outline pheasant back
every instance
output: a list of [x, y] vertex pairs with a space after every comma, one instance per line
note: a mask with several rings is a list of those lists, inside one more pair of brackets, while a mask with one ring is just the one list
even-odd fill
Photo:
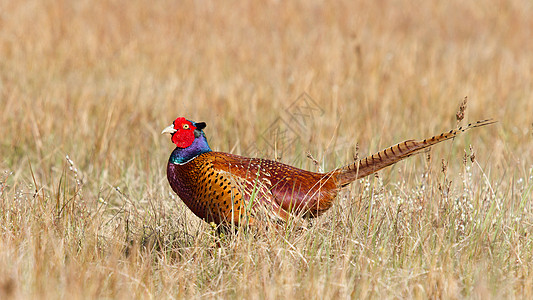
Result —
[[287, 220], [290, 214], [299, 214], [312, 217], [318, 216], [327, 210], [332, 204], [338, 189], [334, 179], [328, 174], [322, 174], [307, 171], [274, 161], [264, 159], [250, 158], [219, 152], [207, 152], [184, 164], [176, 164], [169, 162], [167, 170], [167, 176], [172, 188], [190, 209], [199, 217], [208, 222], [214, 222], [218, 224], [231, 222], [238, 224], [244, 220], [249, 221], [251, 217], [248, 213], [262, 209], [273, 218]]

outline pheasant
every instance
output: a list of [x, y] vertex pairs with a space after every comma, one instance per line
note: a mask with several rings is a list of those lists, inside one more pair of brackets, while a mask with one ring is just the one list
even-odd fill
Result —
[[161, 134], [170, 133], [172, 142], [177, 146], [170, 156], [167, 167], [167, 178], [172, 188], [192, 212], [206, 222], [226, 225], [233, 224], [238, 225], [247, 222], [253, 222], [255, 213], [260, 210], [277, 219], [287, 220], [292, 216], [318, 217], [331, 207], [339, 191], [351, 182], [369, 175], [408, 157], [419, 153], [426, 148], [454, 137], [458, 134], [472, 128], [484, 126], [494, 123], [491, 119], [476, 122], [423, 140], [407, 140], [343, 167], [324, 173], [318, 173], [304, 170], [272, 160], [256, 158], [250, 158], [211, 150], [204, 134], [205, 122], [195, 122], [179, 117], [169, 126], [164, 129]]

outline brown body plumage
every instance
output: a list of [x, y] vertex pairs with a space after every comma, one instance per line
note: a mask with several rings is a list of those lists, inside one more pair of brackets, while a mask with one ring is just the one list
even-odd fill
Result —
[[[170, 158], [167, 169], [168, 179], [173, 189], [189, 208], [199, 217], [208, 222], [214, 222], [218, 224], [239, 224], [250, 219], [257, 210], [262, 209], [269, 215], [286, 220], [292, 215], [315, 217], [320, 215], [331, 207], [336, 196], [341, 188], [358, 179], [364, 177], [417, 153], [426, 148], [454, 137], [459, 133], [472, 128], [492, 124], [490, 120], [481, 121], [421, 141], [409, 140], [393, 146], [341, 168], [325, 173], [317, 173], [304, 170], [271, 160], [245, 157], [210, 150], [202, 131], [206, 123], [195, 123], [179, 118], [163, 132], [173, 133], [173, 141], [177, 144], [188, 137], [188, 130], [192, 130], [195, 137], [190, 145], [181, 145], [176, 148]], [[187, 127], [186, 131], [174, 128]]]

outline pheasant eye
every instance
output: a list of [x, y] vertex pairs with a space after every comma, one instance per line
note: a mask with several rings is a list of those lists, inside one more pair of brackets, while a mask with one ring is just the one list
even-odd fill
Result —
[[186, 130], [189, 129], [189, 125], [187, 124], [185, 124], [181, 127]]

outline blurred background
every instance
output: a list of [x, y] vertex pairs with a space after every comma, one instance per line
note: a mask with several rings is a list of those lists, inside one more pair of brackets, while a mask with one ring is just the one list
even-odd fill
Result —
[[[118, 1], [2, 1], [0, 25], [0, 88], [3, 168], [15, 169], [26, 159], [40, 160], [69, 153], [80, 166], [105, 168], [114, 173], [113, 166], [134, 159], [147, 159], [164, 164], [164, 155], [172, 149], [167, 137], [159, 137], [159, 130], [179, 116], [208, 123], [206, 132], [213, 149], [245, 154], [254, 144], [267, 155], [275, 156], [263, 142], [263, 135], [289, 108], [305, 92], [321, 110], [299, 133], [303, 151], [309, 150], [329, 168], [347, 161], [356, 141], [364, 153], [409, 138], [421, 138], [455, 126], [454, 117], [461, 100], [468, 96], [467, 122], [487, 118], [498, 119], [500, 125], [474, 132], [476, 140], [490, 139], [493, 163], [500, 163], [500, 156], [532, 157], [531, 134], [533, 108], [532, 91], [532, 5], [528, 1], [446, 2], [421, 1], [413, 2], [395, 1], [297, 2], [265, 1], [261, 3], [234, 3], [159, 1]], [[294, 151], [284, 154], [289, 163]], [[323, 155], [339, 149], [332, 155]]]
[[[168, 136], [159, 133], [178, 116], [207, 123], [206, 134], [213, 150], [275, 159], [311, 170], [328, 170], [350, 163], [356, 154], [363, 156], [407, 139], [428, 137], [458, 126], [455, 115], [465, 96], [468, 101], [464, 123], [491, 117], [499, 123], [471, 131], [446, 144], [435, 147], [430, 167], [438, 171], [444, 158], [452, 171], [462, 170], [464, 153], [472, 145], [479, 165], [489, 179], [502, 184], [502, 194], [511, 194], [507, 188], [520, 178], [530, 178], [533, 159], [533, 2], [524, 0], [492, 1], [256, 1], [252, 2], [109, 0], [79, 0], [0, 1], [0, 164], [4, 223], [8, 221], [7, 208], [18, 199], [57, 200], [55, 211], [70, 199], [79, 199], [79, 211], [96, 215], [104, 204], [114, 217], [126, 203], [154, 215], [153, 202], [161, 207], [185, 209], [173, 195], [166, 180], [166, 162], [173, 148]], [[427, 167], [424, 155], [382, 172], [385, 183], [414, 178]], [[318, 167], [305, 157], [308, 151], [319, 163]], [[14, 268], [14, 283], [24, 268]], [[2, 254], [6, 264], [12, 259], [11, 254]], [[113, 230], [97, 228], [98, 235]]]

